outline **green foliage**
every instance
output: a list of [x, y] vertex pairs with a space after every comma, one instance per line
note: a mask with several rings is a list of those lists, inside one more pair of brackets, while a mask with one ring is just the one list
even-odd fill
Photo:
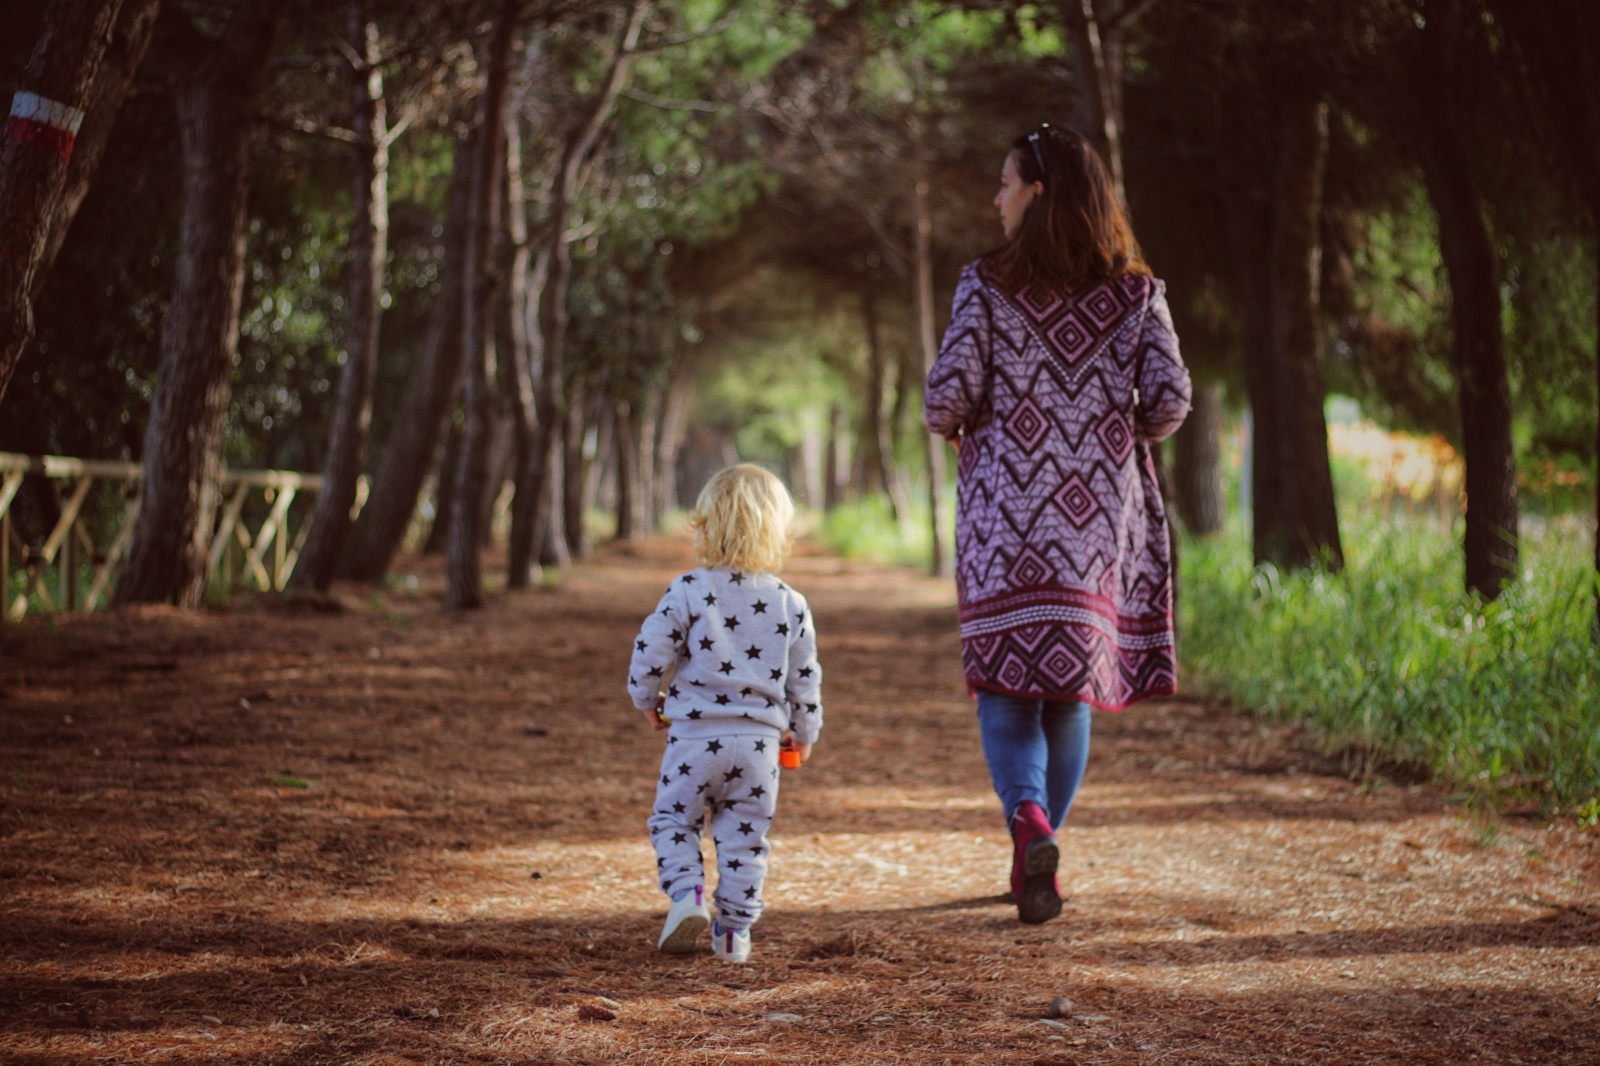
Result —
[[1507, 341], [1517, 408], [1523, 415], [1524, 432], [1519, 439], [1519, 461], [1560, 461], [1564, 456], [1592, 462], [1595, 443], [1596, 383], [1594, 355], [1597, 341], [1594, 304], [1600, 279], [1595, 276], [1594, 236], [1586, 240], [1556, 235], [1528, 242], [1525, 253], [1514, 257], [1505, 282], [1509, 294]]
[[[819, 431], [826, 423], [829, 406], [848, 397], [848, 390], [829, 361], [828, 350], [832, 345], [850, 343], [848, 331], [836, 318], [816, 313], [807, 330], [777, 328], [768, 333], [752, 334], [725, 346], [716, 367], [704, 377], [699, 392], [694, 422], [732, 437], [739, 456], [772, 462], [790, 453], [798, 445], [808, 428]], [[803, 313], [800, 309], [788, 309], [797, 316]]]
[[33, 617], [52, 612], [62, 612], [70, 597], [78, 610], [85, 609], [95, 577], [92, 563], [80, 561], [75, 565], [71, 591], [66, 587], [63, 578], [64, 560], [58, 557], [51, 565], [37, 572], [38, 581], [30, 583], [29, 572], [13, 563], [13, 569], [0, 580], [0, 625], [4, 624], [13, 605], [26, 594], [24, 615]]
[[1576, 821], [1580, 828], [1587, 829], [1592, 829], [1600, 824], [1600, 796], [1587, 801], [1577, 812]]
[[1189, 686], [1267, 715], [1304, 722], [1326, 749], [1359, 758], [1369, 774], [1384, 764], [1414, 764], [1458, 789], [1466, 800], [1497, 808], [1532, 803], [1547, 811], [1577, 811], [1600, 796], [1600, 653], [1588, 637], [1596, 580], [1574, 522], [1558, 523], [1524, 541], [1524, 577], [1492, 604], [1461, 596], [1459, 548], [1450, 534], [1420, 524], [1362, 519], [1344, 524], [1347, 568], [1343, 574], [1279, 572], [1269, 567], [1252, 568], [1246, 536], [1238, 529], [1223, 537], [1186, 543], [1182, 556], [1180, 651]]
[[[672, 7], [682, 30], [690, 39], [677, 48], [663, 51], [654, 59], [675, 69], [676, 77], [696, 77], [707, 90], [731, 77], [741, 80], [757, 79], [768, 75], [776, 64], [789, 55], [809, 37], [814, 25], [801, 6], [766, 0], [681, 0]], [[652, 70], [644, 71], [647, 81]]]
[[1359, 394], [1373, 412], [1393, 426], [1453, 436], [1456, 428], [1455, 379], [1450, 357], [1449, 286], [1441, 265], [1435, 220], [1420, 184], [1411, 183], [1396, 203], [1343, 215], [1349, 267], [1348, 290], [1340, 296], [1349, 305], [1332, 344], [1331, 366], [1336, 383]]
[[1054, 9], [1042, 9], [1038, 4], [1024, 4], [1017, 7], [1015, 15], [1023, 53], [1028, 56], [1041, 59], [1058, 58], [1066, 52], [1066, 43], [1063, 31], [1056, 17]]
[[830, 549], [848, 558], [909, 567], [925, 568], [931, 556], [931, 531], [925, 501], [917, 501], [901, 522], [895, 522], [885, 498], [875, 495], [846, 502], [825, 514], [815, 536]]
[[224, 443], [224, 462], [233, 467], [312, 470], [320, 466], [322, 440], [331, 412], [338, 377], [345, 312], [345, 287], [338, 277], [347, 217], [306, 203], [304, 190], [298, 198], [288, 192], [265, 217], [259, 214], [248, 224], [254, 252], [249, 262], [241, 313], [239, 352]]

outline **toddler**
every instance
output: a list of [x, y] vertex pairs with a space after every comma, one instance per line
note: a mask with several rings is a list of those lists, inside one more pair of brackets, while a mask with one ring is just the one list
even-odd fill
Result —
[[[667, 953], [696, 951], [709, 924], [715, 956], [742, 964], [750, 956], [750, 928], [762, 913], [769, 833], [778, 794], [780, 745], [804, 763], [823, 723], [813, 621], [805, 597], [775, 577], [794, 542], [795, 509], [778, 477], [756, 465], [740, 464], [718, 472], [702, 490], [690, 520], [699, 568], [675, 578], [635, 640], [628, 685], [630, 697], [655, 728], [669, 731], [648, 830], [656, 853], [660, 886], [672, 901], [657, 947]], [[707, 905], [699, 832], [708, 821], [718, 866], [714, 919]]]

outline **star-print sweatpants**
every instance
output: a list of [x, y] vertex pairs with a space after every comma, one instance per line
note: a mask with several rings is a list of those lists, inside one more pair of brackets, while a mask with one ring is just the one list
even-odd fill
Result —
[[658, 781], [654, 811], [647, 824], [656, 854], [661, 886], [670, 898], [706, 882], [700, 848], [700, 828], [709, 821], [718, 869], [718, 880], [713, 896], [719, 925], [732, 929], [749, 928], [759, 917], [763, 908], [761, 892], [767, 870], [768, 834], [775, 812], [779, 780], [778, 737], [746, 735], [681, 737], [669, 735]]

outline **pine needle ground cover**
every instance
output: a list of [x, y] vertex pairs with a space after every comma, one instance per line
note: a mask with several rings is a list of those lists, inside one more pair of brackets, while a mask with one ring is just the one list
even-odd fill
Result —
[[148, 607], [81, 618], [35, 619], [0, 633], [0, 1061], [28, 1066], [129, 1063], [295, 1066], [717, 1064], [1409, 1063], [1414, 1064], [1600, 1062], [1594, 976], [1600, 969], [1600, 845], [1572, 822], [1507, 814], [1488, 835], [1446, 793], [1422, 783], [1371, 791], [1299, 740], [1301, 731], [1185, 698], [1097, 717], [1088, 779], [1062, 839], [1065, 914], [1045, 926], [1021, 927], [1004, 897], [1008, 850], [963, 687], [950, 583], [807, 552], [787, 572], [818, 616], [829, 720], [810, 764], [783, 778], [768, 895], [750, 966], [655, 952], [664, 910], [645, 830], [661, 746], [622, 699], [631, 636], [688, 555], [681, 541], [615, 548], [542, 591], [493, 597], [481, 612], [443, 611], [444, 578], [429, 562], [384, 593], [348, 586], [329, 602], [257, 601], [203, 614]]

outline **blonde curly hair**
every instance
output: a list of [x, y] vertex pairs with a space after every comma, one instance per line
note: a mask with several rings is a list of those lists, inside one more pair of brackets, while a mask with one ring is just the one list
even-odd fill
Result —
[[796, 515], [792, 498], [780, 478], [758, 465], [744, 463], [723, 469], [711, 478], [702, 490], [689, 519], [696, 556], [703, 565], [771, 573], [777, 572], [791, 551], [796, 535]]

